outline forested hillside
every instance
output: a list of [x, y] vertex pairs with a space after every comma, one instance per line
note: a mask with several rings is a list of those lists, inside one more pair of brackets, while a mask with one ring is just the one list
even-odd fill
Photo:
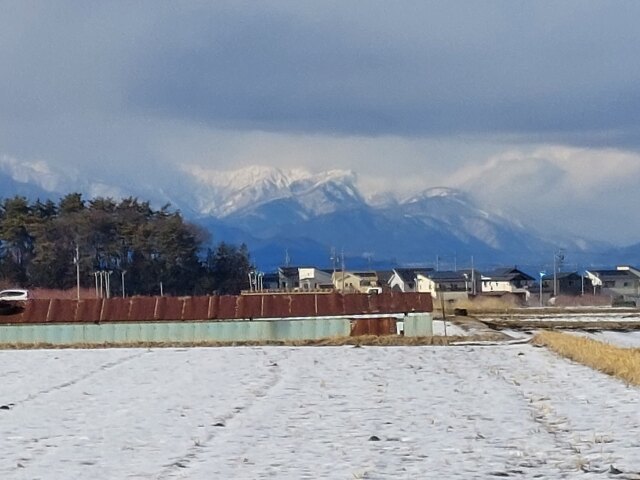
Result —
[[125, 198], [118, 202], [109, 198], [96, 198], [85, 202], [80, 193], [70, 193], [56, 203], [50, 200], [31, 203], [25, 198], [18, 196], [0, 202], [0, 278], [4, 284], [15, 286], [56, 288], [65, 289], [76, 285], [76, 261], [80, 268], [80, 282], [83, 287], [93, 287], [96, 282], [96, 272], [110, 272], [111, 294], [122, 294], [122, 278], [126, 278], [125, 294], [159, 294], [161, 287], [165, 294], [184, 295], [212, 293], [237, 293], [248, 284], [248, 273], [251, 267], [246, 245], [237, 246], [221, 243], [214, 248], [208, 248], [209, 234], [195, 225], [186, 222], [179, 212], [171, 211], [168, 206], [155, 210], [146, 202], [133, 198]]

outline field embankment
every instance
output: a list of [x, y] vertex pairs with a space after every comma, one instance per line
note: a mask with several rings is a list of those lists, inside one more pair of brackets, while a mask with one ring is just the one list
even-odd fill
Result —
[[78, 343], [62, 344], [40, 343], [0, 343], [0, 350], [68, 349], [94, 349], [117, 348], [175, 348], [249, 346], [286, 346], [290, 347], [311, 346], [441, 346], [452, 345], [462, 342], [468, 343], [477, 342], [497, 342], [504, 341], [506, 336], [498, 332], [460, 336], [442, 336], [408, 337], [396, 335], [367, 335], [348, 337], [338, 337], [313, 340], [263, 341], [214, 341], [192, 342], [134, 342], [112, 343]]
[[640, 385], [640, 349], [634, 348], [623, 348], [586, 338], [558, 332], [544, 331], [535, 335], [533, 339], [534, 344], [545, 346], [558, 354], [607, 374], [621, 379], [633, 385]]

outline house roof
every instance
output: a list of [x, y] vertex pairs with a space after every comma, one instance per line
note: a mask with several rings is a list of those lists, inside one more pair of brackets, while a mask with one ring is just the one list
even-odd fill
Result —
[[390, 279], [393, 275], [394, 270], [377, 270], [376, 273], [379, 280], [382, 284], [387, 284]]
[[351, 272], [346, 272], [354, 276], [356, 276], [362, 278], [377, 278], [377, 275], [375, 271], [362, 271], [358, 272], [355, 271]]
[[278, 273], [265, 273], [263, 276], [263, 282], [276, 282], [279, 280], [279, 276]]
[[433, 271], [433, 268], [397, 268], [393, 270], [401, 279], [404, 283], [414, 282], [416, 277], [418, 273], [425, 275], [429, 272]]
[[[556, 279], [561, 280], [559, 279], [572, 278], [581, 278], [581, 276], [576, 272], [556, 272]], [[544, 279], [553, 279], [553, 274], [550, 274], [545, 277], [542, 278]]]
[[441, 282], [448, 281], [462, 282], [470, 280], [470, 277], [462, 272], [458, 271], [433, 271], [427, 272], [425, 276], [433, 280]]
[[589, 270], [589, 273], [593, 274], [602, 279], [607, 278], [618, 278], [633, 277], [637, 277], [629, 270], [620, 270], [616, 269], [614, 270]]
[[300, 267], [280, 267], [278, 268], [279, 274], [280, 274], [288, 278], [298, 278], [299, 274], [299, 270], [297, 269]]
[[507, 268], [499, 268], [487, 273], [483, 274], [483, 277], [493, 280], [499, 280], [510, 281], [518, 279], [523, 280], [534, 280], [534, 278], [527, 274], [521, 271], [515, 267], [509, 267]]

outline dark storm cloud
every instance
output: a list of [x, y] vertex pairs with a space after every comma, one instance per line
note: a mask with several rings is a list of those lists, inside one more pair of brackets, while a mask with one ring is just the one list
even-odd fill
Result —
[[431, 136], [445, 136], [470, 133], [527, 136], [536, 140], [571, 141], [582, 144], [634, 144], [640, 124], [640, 31], [635, 25], [640, 9], [637, 2], [422, 2], [191, 2], [150, 2], [5, 2], [0, 20], [0, 59], [4, 69], [0, 81], [0, 116], [30, 123], [62, 118], [68, 123], [56, 127], [51, 137], [65, 136], [64, 130], [85, 129], [88, 116], [109, 116], [112, 124], [120, 117], [129, 120], [137, 116], [199, 123], [217, 128], [336, 134]]
[[444, 135], [463, 133], [501, 133], [558, 136], [580, 142], [600, 136], [603, 142], [634, 137], [640, 122], [640, 66], [636, 52], [640, 50], [640, 34], [634, 22], [640, 12], [640, 4], [621, 2], [465, 2], [341, 3], [277, 4], [278, 8], [267, 8], [260, 4], [238, 8], [236, 4], [208, 9], [197, 9], [160, 18], [153, 31], [154, 40], [137, 53], [137, 69], [127, 85], [127, 102], [144, 112], [201, 121], [222, 128], [355, 134]]

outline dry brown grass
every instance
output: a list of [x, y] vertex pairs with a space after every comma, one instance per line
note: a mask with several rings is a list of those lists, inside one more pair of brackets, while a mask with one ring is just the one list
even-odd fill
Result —
[[640, 349], [634, 348], [623, 348], [587, 338], [564, 333], [547, 331], [536, 334], [533, 340], [534, 344], [545, 346], [556, 353], [572, 360], [583, 364], [607, 374], [621, 379], [628, 383], [635, 385], [640, 385]]
[[[569, 307], [592, 306], [611, 306], [612, 301], [610, 296], [586, 294], [581, 296], [570, 296], [560, 295], [556, 297], [555, 306], [560, 307]], [[533, 300], [533, 306], [537, 306]]]
[[114, 348], [181, 348], [204, 347], [253, 346], [382, 346], [445, 346], [459, 342], [476, 342], [503, 340], [503, 335], [497, 334], [483, 334], [485, 335], [462, 336], [445, 336], [407, 337], [394, 335], [378, 336], [371, 335], [352, 337], [341, 337], [312, 340], [290, 341], [255, 341], [233, 342], [214, 341], [196, 342], [144, 342], [122, 343], [102, 343], [98, 344], [88, 343], [62, 344], [34, 343], [6, 344], [0, 344], [0, 349], [8, 350], [25, 349], [91, 349]]
[[[76, 288], [66, 289], [68, 290], [52, 289], [47, 289], [37, 287], [39, 288], [33, 288], [29, 290], [31, 298], [40, 299], [63, 299], [76, 300], [78, 292]], [[97, 298], [95, 289], [89, 288], [80, 288], [80, 299], [88, 299]]]
[[[461, 298], [449, 302], [445, 302], [445, 309], [448, 314], [452, 314], [455, 308], [467, 309], [471, 313], [483, 313], [506, 312], [521, 307], [520, 303], [513, 297], [507, 296], [503, 297], [477, 296], [478, 297], [465, 299]], [[441, 304], [439, 300], [434, 299], [434, 310], [441, 313]]]

